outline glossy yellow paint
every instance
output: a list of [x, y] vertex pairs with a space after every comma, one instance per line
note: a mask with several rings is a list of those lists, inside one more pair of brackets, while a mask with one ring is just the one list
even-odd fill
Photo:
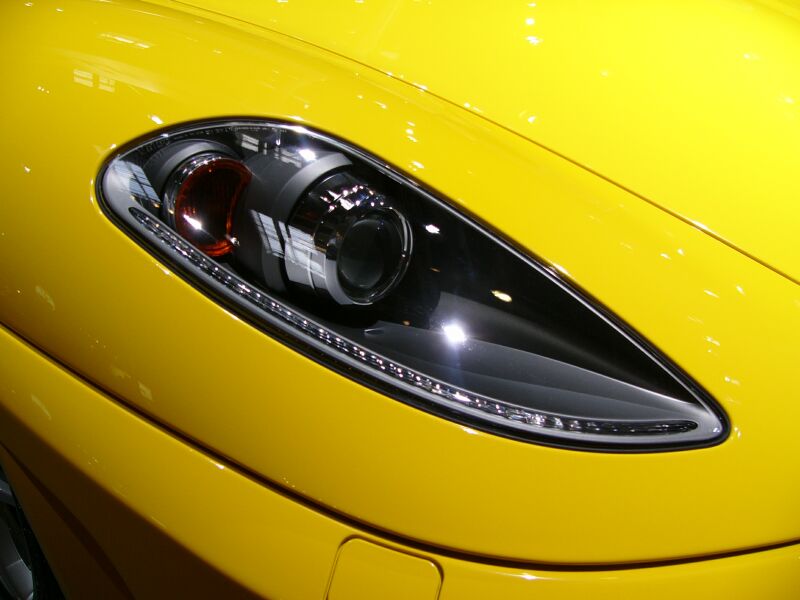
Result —
[[[0, 321], [123, 402], [223, 458], [331, 511], [407, 539], [471, 554], [542, 563], [622, 563], [699, 556], [800, 539], [800, 481], [793, 477], [799, 457], [796, 341], [800, 335], [800, 287], [662, 210], [471, 112], [354, 62], [248, 24], [186, 8], [179, 10], [127, 0], [110, 3], [36, 1], [4, 4], [0, 50], [14, 65], [4, 75], [0, 172], [6, 188], [0, 208]], [[603, 302], [685, 369], [720, 401], [732, 419], [733, 433], [721, 446], [688, 452], [626, 455], [566, 451], [507, 440], [433, 417], [364, 388], [287, 349], [202, 296], [119, 231], [98, 209], [93, 182], [105, 159], [130, 140], [177, 123], [226, 115], [280, 118], [328, 131], [371, 151], [484, 220]], [[148, 452], [145, 439], [117, 435], [118, 452], [129, 457]], [[142, 502], [162, 502], [164, 479], [138, 493]], [[239, 490], [220, 490], [219, 506], [239, 505]], [[184, 498], [170, 487], [169, 502], [179, 505]], [[87, 428], [61, 434], [90, 435]]]
[[330, 1], [184, 0], [324, 47], [433, 93], [539, 143], [628, 188], [800, 281], [800, 245], [795, 241], [800, 224], [797, 202], [800, 192], [800, 4], [796, 1], [726, 0], [618, 0], [590, 3], [580, 0], [551, 0], [502, 2], [491, 5], [455, 0]]
[[327, 600], [351, 600], [377, 598], [384, 600], [434, 600], [438, 598], [442, 580], [439, 567], [428, 559], [403, 553], [360, 539], [351, 539], [343, 544], [336, 560], [330, 585], [327, 596]]
[[[241, 473], [230, 464], [190, 446], [83, 383], [14, 336], [0, 328], [0, 433], [4, 445], [15, 448], [13, 456], [0, 446], [0, 457], [33, 523], [39, 537], [50, 560], [70, 552], [67, 572], [56, 570], [67, 597], [83, 598], [248, 598], [254, 595], [291, 600], [323, 599], [332, 582], [338, 549], [354, 542], [354, 535], [386, 553], [376, 556], [360, 545], [354, 558], [369, 561], [360, 568], [372, 572], [399, 568], [389, 557], [410, 556], [426, 566], [420, 574], [424, 580], [437, 563], [444, 574], [439, 600], [529, 599], [564, 600], [587, 597], [620, 600], [685, 598], [689, 600], [717, 597], [747, 600], [753, 598], [792, 599], [800, 587], [800, 547], [796, 545], [744, 555], [670, 566], [592, 571], [547, 570], [541, 567], [510, 567], [466, 560], [384, 540], [315, 511]], [[347, 596], [348, 600], [375, 600], [366, 584]], [[402, 564], [402, 569], [417, 572], [417, 565]], [[352, 571], [347, 582], [356, 585]]]
[[[99, 561], [125, 598], [195, 597], [218, 598], [260, 597], [298, 599], [323, 598], [338, 548], [350, 530], [246, 476], [216, 458], [203, 453], [150, 424], [61, 369], [0, 328], [0, 437], [17, 462], [42, 483], [62, 519], [78, 530], [90, 561]], [[69, 547], [66, 540], [39, 535], [46, 555], [57, 555], [61, 545]], [[81, 597], [108, 598], [99, 589]], [[20, 494], [23, 506], [33, 508], [28, 495]], [[27, 489], [12, 477], [10, 482], [23, 493]], [[38, 511], [30, 515], [35, 528]]]

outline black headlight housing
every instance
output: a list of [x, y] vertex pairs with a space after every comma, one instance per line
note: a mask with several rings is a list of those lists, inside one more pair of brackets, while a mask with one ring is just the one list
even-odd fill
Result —
[[[100, 177], [99, 194], [110, 217], [201, 288], [270, 334], [343, 373], [403, 401], [436, 414], [509, 437], [563, 447], [613, 451], [647, 451], [692, 448], [719, 443], [729, 431], [724, 414], [699, 387], [626, 326], [563, 281], [553, 272], [370, 154], [322, 133], [279, 122], [239, 120], [188, 125], [131, 145], [110, 161]], [[520, 198], [520, 218], [536, 218]]]

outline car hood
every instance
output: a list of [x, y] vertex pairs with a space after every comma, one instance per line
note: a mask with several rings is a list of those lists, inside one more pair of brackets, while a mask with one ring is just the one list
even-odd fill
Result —
[[478, 114], [590, 170], [714, 236], [795, 281], [800, 281], [800, 246], [795, 242], [800, 223], [800, 30], [800, 3], [775, 1], [614, 1], [599, 3], [571, 0], [486, 4], [448, 0], [416, 0], [333, 2], [193, 0], [189, 3], [290, 35], [372, 67]]

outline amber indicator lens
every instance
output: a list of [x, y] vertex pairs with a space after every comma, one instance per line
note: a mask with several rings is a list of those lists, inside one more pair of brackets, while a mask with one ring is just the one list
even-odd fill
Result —
[[178, 233], [207, 255], [215, 257], [226, 255], [232, 251], [234, 242], [231, 235], [233, 211], [240, 196], [251, 179], [251, 174], [243, 164], [236, 160], [227, 158], [213, 158], [196, 165], [185, 177], [177, 191], [174, 202], [174, 212], [175, 226]]

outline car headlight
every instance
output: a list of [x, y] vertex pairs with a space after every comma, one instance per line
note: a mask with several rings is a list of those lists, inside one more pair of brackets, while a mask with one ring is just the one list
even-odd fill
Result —
[[[175, 129], [133, 145], [111, 160], [100, 179], [99, 194], [108, 213], [117, 223], [208, 293], [275, 337], [332, 368], [414, 406], [503, 435], [560, 446], [629, 451], [685, 448], [715, 444], [728, 433], [724, 414], [701, 389], [633, 332], [545, 267], [368, 153], [325, 135], [296, 126], [274, 122], [240, 120], [208, 123]], [[535, 212], [520, 195], [520, 218], [535, 218]]]

